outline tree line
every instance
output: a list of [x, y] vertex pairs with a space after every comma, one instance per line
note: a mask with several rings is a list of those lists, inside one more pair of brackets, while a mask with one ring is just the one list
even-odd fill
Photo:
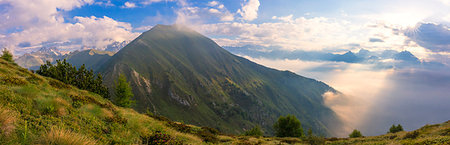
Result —
[[63, 82], [77, 87], [81, 89], [93, 92], [98, 94], [105, 98], [109, 98], [109, 94], [108, 89], [103, 83], [103, 79], [102, 75], [98, 73], [94, 74], [92, 69], [88, 70], [84, 64], [78, 69], [76, 67], [69, 63], [65, 60], [56, 60], [56, 64], [52, 64], [52, 63], [48, 61], [44, 64], [40, 66], [39, 70], [36, 71], [37, 74], [44, 76], [53, 78]]

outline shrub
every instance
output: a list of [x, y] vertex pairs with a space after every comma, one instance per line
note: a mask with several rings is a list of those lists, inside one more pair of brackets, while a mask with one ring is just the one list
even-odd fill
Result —
[[403, 127], [399, 124], [396, 126], [393, 124], [389, 130], [389, 133], [394, 133], [398, 132], [403, 131]]
[[245, 132], [244, 133], [245, 136], [256, 136], [258, 137], [263, 135], [263, 131], [261, 129], [259, 125], [258, 125], [253, 128]]
[[355, 129], [354, 129], [352, 133], [349, 134], [349, 137], [352, 138], [362, 137], [362, 136], [361, 132]]
[[286, 117], [280, 116], [278, 120], [273, 126], [275, 131], [275, 135], [278, 137], [300, 137], [304, 136], [300, 121], [294, 116], [292, 115], [287, 115]]
[[[306, 140], [307, 140], [308, 143], [312, 145], [320, 145], [325, 144], [325, 139], [324, 137], [318, 136], [313, 135], [311, 128], [309, 128], [307, 134], [308, 132], [307, 136], [308, 136]], [[337, 138], [332, 138], [329, 140], [337, 140]]]
[[208, 129], [204, 129], [202, 126], [202, 130], [198, 132], [197, 133], [196, 135], [200, 137], [204, 142], [211, 143], [217, 143], [219, 140], [216, 135], [209, 130]]
[[173, 128], [177, 130], [178, 131], [185, 133], [191, 133], [192, 131], [192, 127], [189, 126], [183, 123], [178, 123], [170, 121], [169, 123], [168, 121], [168, 125]]
[[2, 76], [0, 79], [0, 84], [11, 85], [26, 85], [27, 83], [27, 81], [23, 78], [18, 78], [20, 77], [5, 75], [7, 76]]
[[417, 131], [412, 131], [414, 132], [410, 132], [406, 133], [406, 134], [404, 138], [405, 139], [414, 139], [418, 137], [419, 136], [419, 132]]
[[96, 141], [92, 139], [76, 133], [74, 133], [70, 131], [59, 128], [52, 128], [47, 134], [43, 135], [39, 141], [38, 140], [38, 144], [45, 144], [64, 145], [85, 145], [89, 144], [90, 145], [97, 144], [97, 142]]
[[161, 145], [166, 144], [175, 145], [179, 145], [184, 144], [179, 140], [167, 134], [160, 131], [156, 131], [155, 133], [149, 136], [143, 137], [142, 138], [141, 136], [142, 144], [147, 145]]

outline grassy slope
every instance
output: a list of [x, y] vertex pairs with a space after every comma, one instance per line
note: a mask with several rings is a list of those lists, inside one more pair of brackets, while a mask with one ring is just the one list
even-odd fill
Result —
[[110, 101], [102, 98], [98, 95], [69, 86], [53, 79], [40, 76], [32, 73], [25, 69], [13, 64], [0, 59], [0, 144], [47, 144], [51, 143], [76, 144], [89, 144], [93, 143], [104, 144], [110, 143], [129, 144], [140, 143], [142, 137], [148, 136], [152, 134], [156, 131], [162, 131], [188, 144], [197, 144], [201, 143], [201, 139], [191, 134], [180, 133], [173, 129], [166, 127], [166, 123], [138, 113], [131, 109], [127, 109], [114, 106]]
[[[355, 138], [328, 138], [323, 140], [324, 144], [337, 145], [362, 144], [360, 145], [388, 145], [396, 145], [400, 144], [405, 145], [428, 145], [432, 144], [441, 145], [450, 145], [450, 120], [444, 123], [431, 125], [426, 125], [419, 129], [415, 130], [418, 136], [414, 137], [412, 135], [415, 131], [409, 131], [411, 132], [404, 131], [396, 133], [389, 133], [384, 135]], [[309, 144], [308, 140], [304, 140], [297, 138], [287, 138], [265, 137], [248, 137], [244, 136], [236, 137], [221, 136], [221, 139], [224, 140], [228, 139], [229, 141], [224, 144], [230, 143], [235, 144]]]
[[[365, 144], [369, 145], [374, 144], [401, 144], [405, 145], [412, 144], [427, 144], [450, 145], [450, 120], [444, 123], [431, 125], [426, 125], [421, 128], [414, 131], [409, 131], [411, 132], [404, 131], [396, 133], [390, 133], [383, 135], [358, 138], [351, 138], [339, 139], [335, 141], [327, 141], [328, 144], [337, 144], [341, 145], [350, 144]], [[414, 138], [414, 132], [417, 132], [417, 136]]]

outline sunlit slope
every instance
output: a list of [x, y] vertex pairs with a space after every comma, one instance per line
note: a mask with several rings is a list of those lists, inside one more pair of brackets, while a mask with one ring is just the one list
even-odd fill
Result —
[[100, 97], [99, 95], [75, 88], [53, 79], [34, 74], [29, 71], [14, 64], [0, 59], [0, 144], [111, 144], [140, 144], [152, 137], [156, 133], [161, 132], [168, 135], [171, 139], [188, 144], [200, 144], [202, 140], [195, 135], [189, 134], [181, 133], [167, 126], [167, 122], [158, 121], [145, 115], [138, 113], [131, 109], [120, 108], [114, 105], [109, 101]]
[[139, 111], [149, 110], [155, 113], [177, 120], [198, 125], [214, 127], [224, 132], [231, 133], [239, 133], [243, 130], [251, 128], [255, 125], [261, 125], [268, 135], [272, 133], [272, 124], [280, 115], [293, 114], [297, 116], [303, 124], [304, 128], [312, 128], [317, 134], [329, 134], [331, 124], [339, 126], [339, 121], [334, 112], [324, 105], [322, 95], [325, 91], [336, 91], [322, 82], [300, 76], [291, 72], [268, 68], [232, 54], [219, 46], [212, 40], [194, 31], [182, 26], [157, 25], [137, 38], [117, 53], [100, 68], [96, 69], [105, 75], [105, 81], [109, 86], [113, 86], [113, 81], [119, 73], [125, 74], [131, 83], [137, 104], [135, 108]]

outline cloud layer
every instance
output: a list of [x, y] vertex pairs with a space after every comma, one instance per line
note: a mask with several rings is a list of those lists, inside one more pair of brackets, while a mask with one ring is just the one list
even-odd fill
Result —
[[64, 12], [87, 5], [94, 4], [94, 0], [65, 0], [67, 1], [53, 0], [19, 1], [12, 0], [7, 0], [0, 3], [1, 7], [5, 8], [0, 15], [1, 19], [6, 21], [0, 21], [0, 31], [3, 35], [0, 38], [0, 47], [6, 47], [18, 53], [27, 52], [43, 46], [61, 45], [61, 49], [79, 49], [83, 47], [97, 48], [101, 49], [114, 42], [134, 39], [139, 33], [132, 33], [132, 26], [128, 23], [120, 22], [106, 16], [98, 18], [93, 16], [89, 17], [75, 17], [67, 19], [64, 18]]

